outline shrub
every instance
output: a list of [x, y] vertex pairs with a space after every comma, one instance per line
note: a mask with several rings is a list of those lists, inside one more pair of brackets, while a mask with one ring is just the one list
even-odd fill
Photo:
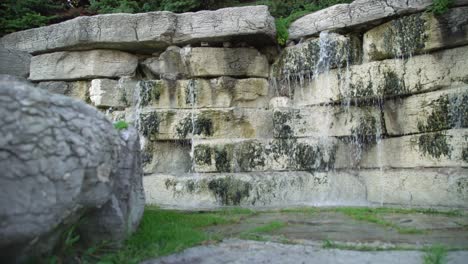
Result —
[[127, 122], [120, 120], [122, 121], [119, 121], [115, 123], [114, 124], [114, 128], [120, 131], [121, 130], [127, 129], [129, 127], [128, 123], [125, 123]]
[[437, 15], [440, 15], [448, 11], [448, 10], [451, 6], [453, 4], [453, 0], [433, 0], [433, 5], [432, 3], [431, 7], [427, 10]]

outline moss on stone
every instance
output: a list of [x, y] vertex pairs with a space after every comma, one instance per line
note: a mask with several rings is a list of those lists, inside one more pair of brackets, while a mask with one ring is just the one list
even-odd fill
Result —
[[[313, 146], [301, 143], [300, 143], [295, 146], [294, 160], [296, 165], [299, 170], [303, 170], [312, 172], [316, 170], [326, 170], [333, 169], [335, 164], [337, 146], [333, 146], [327, 150], [322, 146]], [[328, 159], [326, 158], [327, 154], [328, 154]], [[325, 153], [326, 150], [328, 153]]]
[[293, 131], [290, 125], [292, 122], [291, 123], [293, 113], [284, 111], [275, 111], [273, 117], [274, 131], [274, 136], [277, 138], [291, 138], [293, 135]]
[[187, 190], [189, 193], [193, 193], [194, 192], [196, 188], [196, 184], [195, 184], [194, 180], [188, 180], [185, 184], [185, 186]]
[[250, 183], [235, 178], [231, 176], [227, 176], [229, 177], [215, 179], [210, 181], [208, 184], [208, 189], [214, 193], [218, 200], [220, 200], [222, 205], [231, 206], [236, 206], [240, 205], [242, 201], [250, 196], [250, 191], [253, 189]]
[[443, 156], [450, 158], [452, 153], [453, 148], [449, 145], [447, 136], [439, 132], [439, 133], [424, 134], [419, 136], [418, 141], [419, 151], [424, 155], [429, 155], [434, 158], [439, 159]]
[[265, 153], [263, 148], [260, 143], [252, 142], [246, 142], [240, 146], [238, 155], [239, 159], [238, 163], [242, 171], [250, 171], [254, 170], [257, 166], [265, 166], [265, 159], [264, 155]]
[[382, 93], [383, 96], [388, 96], [403, 95], [408, 93], [404, 80], [398, 76], [395, 72], [391, 71], [389, 71], [384, 73], [384, 85]]
[[371, 81], [368, 82], [365, 86], [362, 81], [360, 80], [359, 80], [355, 83], [351, 83], [349, 84], [350, 90], [350, 97], [353, 98], [367, 98], [375, 96], [375, 94], [373, 90], [373, 86]]
[[364, 145], [368, 144], [373, 143], [377, 133], [377, 122], [375, 117], [368, 113], [361, 117], [360, 117], [358, 122], [356, 126], [351, 129], [351, 134], [352, 134], [355, 141], [360, 145], [364, 144]]
[[462, 160], [468, 163], [468, 147], [465, 147], [462, 152]]
[[170, 179], [166, 179], [165, 182], [165, 186], [168, 191], [171, 188], [175, 188], [175, 187], [177, 184], [176, 180]]
[[418, 129], [420, 132], [433, 131], [438, 131], [446, 129], [455, 128], [459, 128], [468, 127], [468, 93], [457, 95], [454, 96], [443, 95], [438, 98], [430, 103], [431, 108], [432, 106], [432, 111], [425, 122], [421, 121], [418, 122]]
[[177, 126], [176, 131], [180, 139], [181, 138], [186, 138], [188, 134], [199, 135], [212, 136], [213, 134], [213, 123], [211, 119], [207, 117], [201, 116], [197, 116], [193, 122], [192, 123], [192, 118], [193, 117], [189, 116], [183, 119]]
[[211, 149], [209, 146], [205, 145], [196, 145], [194, 151], [194, 159], [196, 164], [199, 165], [212, 165], [211, 152], [212, 154]]
[[159, 101], [164, 88], [163, 83], [162, 85], [161, 81], [159, 82], [155, 82], [152, 91], [152, 96], [154, 100]]
[[160, 117], [159, 119], [158, 113], [154, 112], [150, 112], [152, 113], [141, 114], [140, 117], [140, 130], [144, 136], [148, 137], [149, 136], [158, 133], [159, 131]]
[[229, 147], [225, 146], [223, 147], [225, 148], [219, 148], [215, 149], [215, 165], [218, 172], [231, 172], [231, 162], [232, 156], [231, 158], [228, 152]]
[[154, 81], [149, 81], [143, 80], [138, 83], [139, 87], [140, 105], [141, 107], [146, 106], [150, 103], [152, 96], [151, 98], [153, 87], [154, 89]]

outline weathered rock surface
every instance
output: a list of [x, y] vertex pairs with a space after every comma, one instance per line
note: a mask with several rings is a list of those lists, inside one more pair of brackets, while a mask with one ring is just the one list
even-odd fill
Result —
[[142, 64], [144, 70], [147, 75], [153, 75], [156, 77], [163, 79], [174, 80], [188, 77], [188, 71], [185, 59], [182, 55], [185, 50], [176, 46], [170, 46], [157, 58], [154, 57], [146, 59]]
[[175, 140], [195, 138], [262, 138], [271, 138], [273, 127], [272, 117], [273, 113], [271, 111], [258, 109], [226, 108], [225, 109], [185, 110], [158, 110], [144, 109], [140, 116], [140, 122], [142, 134], [152, 140]]
[[90, 100], [94, 106], [101, 108], [110, 108], [108, 107], [117, 108], [126, 108], [125, 90], [119, 83], [119, 81], [108, 79], [93, 79], [90, 84], [89, 92]]
[[375, 28], [365, 33], [363, 42], [364, 50], [364, 59], [367, 61], [380, 60], [389, 58], [409, 56], [433, 51], [437, 49], [454, 47], [468, 44], [468, 7], [460, 7], [451, 9], [446, 13], [440, 16], [436, 16], [429, 12], [417, 14], [396, 19]]
[[298, 76], [313, 75], [331, 69], [359, 63], [361, 55], [361, 45], [360, 40], [354, 37], [340, 35], [335, 33], [328, 33], [326, 32], [321, 34], [319, 38], [310, 39], [293, 46], [285, 48], [277, 60], [272, 66], [272, 77], [279, 79], [292, 78]]
[[192, 160], [190, 155], [191, 151], [191, 146], [188, 142], [180, 141], [146, 141], [142, 156], [143, 158], [143, 169], [145, 174], [162, 173], [168, 173], [176, 175], [181, 175], [189, 172], [192, 168]]
[[180, 176], [175, 176], [160, 174], [151, 175], [144, 178], [145, 190], [148, 204], [157, 204], [165, 208], [191, 209], [211, 209], [223, 206], [241, 206], [272, 207], [310, 205], [332, 205], [336, 204], [359, 205], [366, 205], [365, 188], [355, 173], [339, 172], [319, 173], [297, 172], [267, 172], [224, 174], [187, 174]]
[[48, 91], [48, 92], [65, 95], [77, 99], [87, 102], [91, 101], [90, 100], [89, 91], [90, 84], [91, 85], [89, 81], [76, 81], [72, 82], [56, 81], [52, 81], [48, 82], [41, 82], [37, 84], [37, 87]]
[[65, 96], [52, 94], [34, 87], [30, 84], [2, 78], [0, 82], [0, 124], [0, 167], [3, 171], [0, 177], [0, 217], [2, 221], [0, 228], [2, 260], [13, 261], [18, 257], [50, 250], [58, 239], [54, 234], [73, 223], [82, 215], [84, 210], [100, 207], [107, 202], [111, 194], [119, 157], [120, 138], [110, 122], [100, 113], [92, 107]]
[[451, 87], [468, 82], [468, 47], [466, 46], [423, 55], [417, 56], [405, 60], [393, 59], [373, 62], [352, 66], [348, 69], [337, 69], [318, 75], [316, 79], [309, 80], [305, 79], [303, 87], [293, 83], [291, 89], [294, 89], [294, 104], [299, 105], [313, 105], [347, 100], [398, 96], [425, 92], [445, 87]]
[[136, 230], [143, 215], [145, 203], [143, 184], [143, 175], [141, 158], [140, 153], [140, 145], [138, 131], [133, 128], [121, 130], [119, 134], [121, 141], [120, 157], [114, 177], [114, 183], [110, 200], [100, 208], [94, 210], [86, 216], [86, 221], [78, 227], [83, 235], [83, 239], [90, 241], [97, 242], [105, 240], [119, 245], [132, 234]]
[[[343, 4], [335, 5], [330, 7], [305, 16], [292, 23], [289, 29], [289, 38], [295, 40], [305, 37], [315, 35], [322, 31], [329, 30], [348, 30], [358, 28], [368, 28], [373, 25], [377, 25], [384, 20], [398, 15], [402, 15], [420, 12], [424, 10], [432, 4], [432, 0], [412, 0], [408, 1], [394, 0], [380, 1], [382, 0], [357, 0], [349, 4]], [[468, 5], [468, 0], [458, 0], [454, 1], [454, 6]]]
[[100, 78], [114, 78], [124, 76], [130, 76], [134, 75], [138, 62], [137, 56], [124, 52], [109, 50], [91, 50], [93, 51], [71, 52], [58, 52], [35, 56], [31, 60], [31, 70], [29, 79], [33, 81], [62, 80], [74, 80]]
[[367, 191], [367, 198], [369, 202], [380, 204], [394, 204], [412, 206], [426, 206], [467, 207], [468, 203], [468, 168], [445, 168], [441, 169], [427, 168], [419, 169], [390, 169], [381, 171], [379, 170], [363, 170], [358, 173], [362, 178]]
[[0, 48], [0, 74], [5, 74], [17, 76], [22, 77], [28, 77], [30, 68], [31, 57], [32, 57], [29, 53], [22, 51]]
[[363, 158], [360, 164], [360, 168], [414, 168], [429, 167], [433, 168], [442, 167], [468, 167], [468, 129], [454, 129], [438, 132], [421, 134], [399, 137], [383, 139], [381, 143], [373, 146], [363, 154]]
[[169, 12], [154, 12], [138, 14], [113, 14], [93, 16], [83, 16], [61, 23], [44, 27], [36, 28], [10, 34], [0, 39], [0, 46], [5, 48], [21, 50], [36, 54], [54, 51], [99, 49], [116, 49], [151, 53], [155, 50], [162, 49], [171, 45], [181, 45], [204, 42], [243, 41], [250, 42], [254, 45], [274, 45], [276, 32], [274, 20], [266, 6], [227, 8], [214, 11], [204, 11], [193, 13], [176, 14]]
[[426, 132], [434, 132], [454, 128], [468, 128], [468, 86], [462, 86], [462, 87], [415, 95], [406, 98], [390, 100], [385, 102], [384, 115], [386, 130], [389, 135], [401, 135]]
[[274, 136], [280, 138], [305, 137], [321, 137], [371, 136], [375, 136], [378, 132], [383, 130], [380, 123], [380, 110], [376, 107], [357, 107], [351, 106], [347, 109], [340, 106], [314, 106], [305, 108], [288, 108], [276, 109], [273, 116], [274, 130]]
[[[129, 104], [137, 101], [135, 89], [139, 90], [140, 102], [140, 106], [144, 107], [148, 106], [152, 108], [165, 109], [182, 109], [203, 108], [251, 107], [264, 108], [268, 108], [269, 94], [269, 85], [267, 79], [259, 78], [238, 79], [227, 77], [221, 77], [213, 79], [203, 79], [181, 80], [174, 81], [164, 80], [124, 81], [122, 84], [125, 90], [125, 96], [126, 100]], [[193, 91], [193, 98], [191, 93]]]
[[308, 171], [312, 172], [323, 171], [329, 171], [335, 168], [353, 168], [358, 160], [354, 153], [354, 147], [335, 138], [309, 138], [275, 139], [228, 139], [202, 140], [198, 140], [194, 141], [194, 166], [195, 172], [250, 172], [273, 171]]

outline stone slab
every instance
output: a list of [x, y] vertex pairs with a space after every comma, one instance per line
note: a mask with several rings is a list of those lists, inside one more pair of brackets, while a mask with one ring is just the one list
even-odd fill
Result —
[[468, 129], [454, 129], [438, 132], [413, 135], [383, 139], [380, 144], [376, 144], [364, 153], [360, 166], [362, 168], [418, 168], [429, 167], [433, 168], [442, 167], [468, 167]]
[[224, 206], [242, 206], [259, 208], [272, 207], [310, 205], [365, 205], [365, 188], [355, 174], [343, 172], [318, 173], [298, 172], [266, 172], [264, 173], [208, 174], [189, 174], [178, 176], [174, 176], [166, 174], [155, 174], [144, 178], [145, 194], [147, 198], [147, 203], [157, 205], [164, 208], [193, 210], [202, 209], [212, 209]]
[[[433, 3], [432, 0], [412, 0], [408, 1], [394, 0], [380, 1], [382, 0], [356, 0], [349, 4], [340, 4], [329, 7], [305, 16], [293, 22], [289, 29], [289, 38], [293, 40], [297, 40], [304, 37], [315, 35], [326, 30], [336, 30], [345, 31], [358, 28], [368, 28], [379, 24], [384, 20], [394, 17], [423, 11]], [[468, 5], [468, 0], [455, 0], [453, 6]]]
[[433, 13], [427, 12], [412, 15], [393, 20], [370, 30], [364, 34], [363, 42], [364, 50], [364, 60], [367, 61], [379, 60], [398, 57], [405, 57], [428, 52], [439, 49], [444, 49], [468, 44], [468, 7], [460, 7], [451, 9], [439, 16], [435, 16]]
[[52, 93], [60, 94], [75, 98], [86, 102], [90, 102], [89, 93], [90, 81], [76, 81], [72, 82], [56, 81], [51, 81], [49, 82], [41, 82], [37, 84], [38, 88], [44, 89]]
[[442, 90], [415, 95], [400, 99], [389, 100], [385, 102], [384, 111], [384, 115], [386, 130], [389, 135], [402, 135], [426, 132], [432, 132], [454, 128], [464, 128], [468, 127], [468, 86], [465, 85], [457, 88]]
[[191, 146], [190, 142], [178, 141], [156, 141], [154, 142], [146, 141], [142, 152], [143, 168], [145, 174], [163, 173], [168, 174], [174, 174], [178, 175], [190, 172], [192, 168], [191, 150]]
[[0, 74], [5, 74], [17, 76], [22, 77], [28, 77], [29, 73], [31, 58], [32, 57], [29, 53], [22, 51], [17, 50], [0, 48]]
[[57, 24], [18, 32], [7, 35], [0, 39], [0, 46], [10, 49], [15, 49], [37, 54], [54, 51], [101, 49], [116, 49], [148, 53], [165, 48], [171, 45], [181, 45], [206, 42], [241, 41], [249, 42], [255, 45], [274, 45], [276, 32], [274, 20], [268, 11], [268, 6], [256, 6], [254, 7], [247, 7], [227, 8], [214, 11], [202, 11], [194, 13], [176, 14], [169, 12], [153, 12], [137, 14], [112, 14], [93, 16], [83, 16]]
[[299, 105], [308, 105], [323, 104], [333, 102], [343, 102], [353, 103], [357, 100], [376, 99], [383, 97], [392, 97], [420, 93], [438, 89], [445, 87], [450, 87], [464, 84], [468, 82], [468, 47], [465, 46], [424, 55], [415, 56], [406, 60], [398, 59], [392, 59], [372, 62], [341, 69], [335, 69], [311, 79], [305, 79], [302, 86], [300, 81], [292, 82], [289, 90], [294, 90], [294, 104]]
[[93, 79], [91, 83], [89, 90], [90, 99], [93, 105], [99, 108], [125, 108], [126, 104], [125, 91], [121, 84], [119, 86], [119, 81], [108, 79]]
[[362, 170], [358, 172], [362, 178], [366, 187], [367, 199], [371, 202], [376, 204], [433, 207], [441, 206], [444, 207], [468, 207], [468, 168], [425, 168], [423, 169], [419, 168], [417, 169], [388, 169], [380, 171], [378, 170]]
[[31, 60], [31, 70], [29, 79], [33, 81], [64, 80], [76, 80], [100, 78], [115, 78], [123, 76], [133, 76], [135, 72], [138, 62], [137, 57], [131, 54], [125, 52], [109, 50], [91, 50], [93, 51], [70, 52], [58, 52], [35, 56]]
[[151, 140], [182, 140], [194, 138], [196, 139], [215, 138], [271, 138], [273, 129], [272, 111], [257, 109], [229, 108], [213, 109], [173, 110], [147, 109], [141, 111], [140, 118], [141, 132]]

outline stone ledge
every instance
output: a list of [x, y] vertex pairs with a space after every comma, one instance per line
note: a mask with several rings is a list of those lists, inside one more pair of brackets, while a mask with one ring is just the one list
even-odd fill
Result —
[[429, 12], [417, 14], [396, 19], [372, 29], [364, 34], [364, 39], [363, 43], [364, 49], [364, 61], [371, 61], [399, 57], [405, 57], [433, 51], [438, 49], [454, 47], [468, 44], [468, 7], [452, 8], [446, 13], [440, 16], [436, 16]]
[[[301, 38], [311, 36], [327, 30], [335, 30], [344, 31], [359, 28], [367, 28], [378, 25], [384, 20], [392, 17], [414, 13], [423, 11], [432, 4], [432, 0], [412, 0], [408, 1], [394, 0], [357, 0], [349, 4], [340, 4], [312, 13], [301, 18], [292, 23], [289, 30], [289, 38], [293, 40], [298, 40]], [[468, 5], [468, 0], [455, 0], [454, 6]]]
[[113, 49], [149, 53], [166, 48], [171, 45], [181, 45], [204, 42], [244, 41], [249, 42], [253, 45], [275, 45], [275, 38], [276, 32], [274, 18], [270, 15], [266, 6], [226, 8], [214, 11], [202, 11], [194, 13], [177, 14], [169, 12], [155, 12], [136, 14], [111, 14], [77, 18], [57, 24], [18, 32], [7, 35], [0, 39], [0, 47], [25, 51], [33, 54], [37, 54], [55, 51], [101, 49]]

